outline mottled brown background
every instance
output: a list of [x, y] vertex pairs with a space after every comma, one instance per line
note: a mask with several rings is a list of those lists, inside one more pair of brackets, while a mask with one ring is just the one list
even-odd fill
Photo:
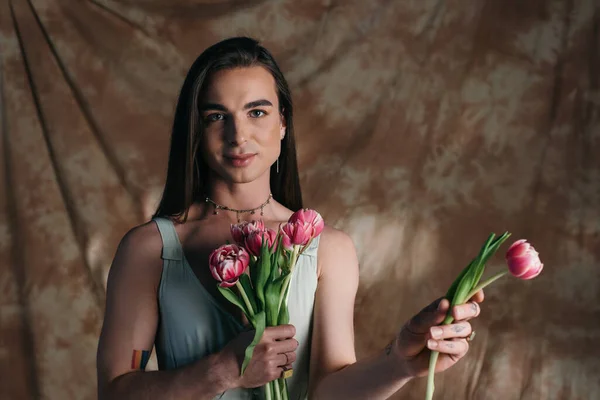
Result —
[[[360, 357], [381, 349], [404, 320], [442, 293], [491, 231], [509, 231], [533, 241], [547, 267], [538, 279], [524, 283], [507, 277], [488, 290], [482, 316], [474, 323], [478, 334], [469, 356], [449, 372], [437, 376], [437, 399], [600, 399], [600, 158], [600, 7], [596, 0], [479, 0], [347, 1], [73, 0], [0, 0], [0, 121], [0, 399], [91, 399], [95, 397], [95, 352], [103, 309], [106, 273], [119, 240], [129, 228], [148, 219], [155, 206], [164, 178], [171, 120], [178, 90], [189, 64], [206, 46], [235, 33], [255, 36], [273, 51], [287, 76], [295, 95], [300, 161], [306, 204], [321, 211], [328, 222], [347, 231], [355, 239], [361, 263], [361, 283], [356, 306], [356, 346]], [[419, 380], [406, 386], [397, 399], [422, 399], [426, 382]], [[489, 267], [494, 270], [503, 267], [500, 254]]]

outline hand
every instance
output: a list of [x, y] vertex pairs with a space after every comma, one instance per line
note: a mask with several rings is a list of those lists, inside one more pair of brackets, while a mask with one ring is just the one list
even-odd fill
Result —
[[254, 349], [253, 356], [248, 365], [243, 375], [240, 378], [240, 371], [245, 355], [245, 351], [248, 345], [253, 341], [255, 330], [244, 332], [230, 342], [223, 350], [224, 354], [235, 359], [235, 363], [237, 367], [235, 371], [238, 383], [235, 387], [252, 388], [262, 386], [269, 382], [281, 377], [283, 371], [292, 368], [292, 364], [296, 359], [296, 350], [298, 346], [298, 341], [292, 337], [296, 334], [294, 325], [282, 325], [274, 327], [267, 327], [265, 330], [261, 340]]
[[410, 377], [421, 377], [428, 375], [429, 360], [432, 349], [440, 353], [436, 366], [435, 372], [441, 372], [452, 366], [468, 352], [469, 344], [466, 338], [470, 336], [472, 329], [471, 324], [467, 321], [478, 316], [480, 312], [480, 304], [484, 299], [484, 291], [479, 291], [466, 304], [455, 306], [452, 310], [452, 315], [455, 320], [451, 325], [438, 326], [445, 318], [450, 306], [449, 300], [443, 298], [436, 300], [408, 321], [403, 327], [392, 344], [390, 350], [399, 357], [405, 373]]

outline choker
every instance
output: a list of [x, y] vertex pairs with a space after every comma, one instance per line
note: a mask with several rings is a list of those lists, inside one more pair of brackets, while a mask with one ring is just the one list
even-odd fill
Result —
[[236, 209], [221, 205], [215, 202], [208, 197], [206, 197], [205, 202], [210, 203], [215, 207], [213, 215], [219, 215], [219, 210], [223, 210], [227, 211], [236, 212], [237, 222], [240, 223], [240, 214], [249, 213], [253, 215], [256, 211], [260, 209], [261, 218], [264, 214], [264, 207], [269, 204], [273, 196], [270, 194], [266, 201], [259, 206], [255, 208], [249, 209]]

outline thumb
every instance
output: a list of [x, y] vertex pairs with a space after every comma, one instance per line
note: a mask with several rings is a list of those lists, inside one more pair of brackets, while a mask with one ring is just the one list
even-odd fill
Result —
[[403, 357], [410, 358], [415, 356], [421, 352], [426, 345], [427, 340], [430, 338], [429, 331], [432, 326], [439, 325], [444, 319], [450, 307], [449, 300], [442, 298], [435, 301], [423, 309], [406, 323], [401, 330], [398, 339], [399, 352]]

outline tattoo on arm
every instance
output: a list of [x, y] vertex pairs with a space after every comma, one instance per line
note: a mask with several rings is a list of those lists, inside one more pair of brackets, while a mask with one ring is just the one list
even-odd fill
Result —
[[137, 370], [145, 370], [147, 364], [150, 357], [150, 351], [146, 350], [133, 350], [131, 366], [132, 369]]
[[393, 341], [391, 342], [386, 346], [385, 351], [386, 355], [390, 355], [392, 349], [393, 343]]

